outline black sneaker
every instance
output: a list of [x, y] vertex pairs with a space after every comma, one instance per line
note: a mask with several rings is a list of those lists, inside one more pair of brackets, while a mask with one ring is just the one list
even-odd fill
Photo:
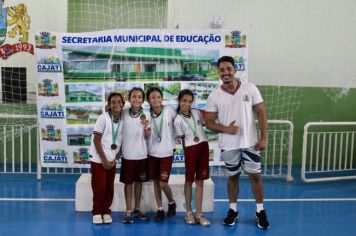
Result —
[[155, 221], [159, 222], [163, 221], [163, 220], [165, 217], [165, 212], [162, 210], [158, 210], [156, 213], [155, 217]]
[[140, 218], [139, 219], [144, 221], [149, 219], [148, 215], [146, 213], [142, 212], [138, 209], [135, 209], [133, 213], [136, 218]]
[[125, 212], [125, 214], [122, 222], [125, 223], [131, 223], [132, 224], [133, 223], [133, 219], [132, 212]]
[[168, 203], [168, 209], [167, 216], [170, 217], [175, 216], [176, 214], [176, 204], [175, 202], [173, 203]]
[[261, 210], [258, 214], [256, 211], [256, 218], [257, 226], [262, 229], [267, 229], [269, 226], [269, 224], [265, 210]]
[[237, 220], [239, 216], [239, 215], [238, 211], [235, 212], [234, 210], [230, 208], [227, 214], [227, 217], [224, 219], [223, 224], [226, 225], [233, 226]]

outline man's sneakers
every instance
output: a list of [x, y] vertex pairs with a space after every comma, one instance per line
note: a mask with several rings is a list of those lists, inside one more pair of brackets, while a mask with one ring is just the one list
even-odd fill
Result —
[[258, 212], [256, 212], [256, 218], [257, 226], [262, 229], [268, 229], [269, 225], [269, 224], [265, 210], [261, 210], [258, 214]]
[[174, 202], [172, 203], [168, 203], [168, 207], [167, 216], [170, 217], [175, 216], [176, 214], [176, 203]]
[[238, 211], [235, 212], [234, 210], [230, 208], [227, 214], [227, 217], [224, 219], [223, 224], [226, 225], [233, 226], [237, 220], [239, 216], [239, 215]]
[[135, 209], [133, 213], [135, 217], [140, 219], [141, 220], [145, 221], [149, 219], [148, 215], [144, 212], [142, 212], [138, 209]]
[[[262, 229], [268, 229], [269, 225], [269, 224], [265, 210], [261, 210], [258, 214], [256, 211], [256, 222], [258, 227]], [[235, 212], [233, 209], [229, 209], [227, 216], [224, 220], [223, 223], [225, 225], [233, 226], [238, 219], [239, 215], [238, 211]]]

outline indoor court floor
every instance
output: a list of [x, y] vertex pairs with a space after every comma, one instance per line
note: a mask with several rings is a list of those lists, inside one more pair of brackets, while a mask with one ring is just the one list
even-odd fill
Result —
[[200, 225], [188, 225], [183, 221], [184, 213], [178, 213], [174, 218], [166, 219], [161, 223], [157, 223], [153, 220], [154, 212], [149, 213], [151, 218], [147, 223], [136, 220], [134, 224], [122, 224], [123, 212], [112, 212], [113, 223], [109, 225], [92, 225], [90, 212], [75, 212], [75, 183], [80, 175], [43, 175], [41, 181], [36, 181], [36, 175], [28, 174], [0, 174], [0, 236], [65, 235], [81, 235], [85, 236], [96, 235], [171, 235], [169, 236], [186, 234], [195, 235], [282, 235], [293, 236], [300, 235], [347, 236], [356, 235], [356, 181], [354, 180], [307, 184], [300, 181], [300, 176], [293, 176], [296, 180], [290, 183], [282, 179], [264, 178], [265, 190], [265, 206], [271, 227], [267, 230], [262, 230], [256, 227], [254, 218], [255, 210], [255, 205], [251, 192], [248, 178], [242, 178], [241, 182], [238, 208], [240, 215], [238, 222], [235, 226], [225, 226], [221, 223], [227, 212], [228, 206], [226, 187], [226, 177], [212, 177], [215, 187], [214, 212], [205, 213], [206, 217], [212, 222], [208, 228]]

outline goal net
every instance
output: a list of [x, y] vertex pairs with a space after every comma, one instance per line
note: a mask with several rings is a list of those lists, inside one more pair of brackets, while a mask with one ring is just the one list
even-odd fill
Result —
[[[168, 5], [175, 1], [158, 0], [74, 0], [68, 0], [68, 14], [67, 31], [74, 33], [99, 31], [113, 29], [163, 29], [167, 28], [169, 19], [174, 17], [174, 7]], [[257, 85], [260, 90], [265, 101], [269, 120], [292, 120], [294, 113], [300, 104], [300, 89], [295, 87]], [[0, 117], [2, 124], [11, 125], [19, 124], [26, 125], [36, 123], [31, 115], [39, 115], [36, 111], [36, 100], [28, 97], [26, 102], [3, 100], [0, 109]], [[272, 131], [269, 135], [271, 146], [267, 150], [267, 155], [271, 157], [278, 153], [284, 156], [288, 145], [288, 134], [284, 134], [276, 137]], [[12, 89], [15, 85], [12, 81], [6, 88], [6, 92], [11, 90], [12, 95], [21, 96], [24, 94], [36, 94], [39, 85], [37, 83], [33, 88], [27, 87], [29, 91]], [[3, 73], [10, 73], [8, 77], [13, 80], [25, 72], [15, 69]], [[274, 130], [281, 130], [288, 131], [288, 127], [276, 123], [272, 125]], [[0, 135], [0, 140], [6, 137], [3, 129]], [[267, 164], [273, 164], [276, 162], [270, 158]], [[5, 93], [4, 82], [2, 88], [2, 93]], [[198, 90], [200, 85], [194, 85]], [[147, 70], [155, 69], [147, 67]], [[72, 88], [69, 84], [66, 88]], [[284, 165], [287, 160], [283, 160]], [[277, 173], [272, 170], [271, 173]], [[276, 139], [273, 143], [272, 139]]]

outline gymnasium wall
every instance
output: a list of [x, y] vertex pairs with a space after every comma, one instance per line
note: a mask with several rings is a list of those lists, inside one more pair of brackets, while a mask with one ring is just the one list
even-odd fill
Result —
[[[89, 31], [113, 28], [160, 28], [203, 29], [210, 28], [214, 15], [222, 18], [222, 28], [242, 28], [249, 31], [249, 81], [258, 85], [264, 93], [265, 97], [269, 99], [269, 87], [278, 88], [278, 93], [285, 94], [281, 99], [286, 99], [283, 108], [289, 110], [278, 117], [278, 107], [271, 107], [269, 101], [265, 100], [272, 118], [290, 119], [295, 124], [294, 150], [293, 155], [295, 162], [299, 163], [301, 156], [302, 134], [304, 123], [312, 121], [356, 121], [356, 27], [356, 0], [298, 0], [275, 0], [271, 1], [249, 0], [180, 0], [154, 1], [159, 9], [160, 14], [149, 13], [151, 17], [156, 17], [157, 21], [140, 18], [141, 14], [148, 14], [143, 9], [147, 9], [149, 0], [143, 0], [119, 1], [123, 3], [119, 10], [112, 9], [98, 8], [90, 4], [113, 4], [111, 0], [86, 0], [78, 1], [35, 0], [5, 1], [4, 7], [17, 5], [24, 2], [31, 18], [31, 32], [36, 30], [55, 31]], [[28, 68], [28, 84], [30, 96], [35, 92], [34, 63], [33, 56], [29, 54], [18, 54], [4, 61], [0, 59], [1, 67], [24, 66]], [[95, 21], [94, 8], [108, 17], [100, 17]], [[288, 99], [288, 92], [292, 88], [294, 92]], [[115, 20], [115, 15], [120, 15], [122, 20]], [[67, 12], [78, 12], [74, 15]]]

